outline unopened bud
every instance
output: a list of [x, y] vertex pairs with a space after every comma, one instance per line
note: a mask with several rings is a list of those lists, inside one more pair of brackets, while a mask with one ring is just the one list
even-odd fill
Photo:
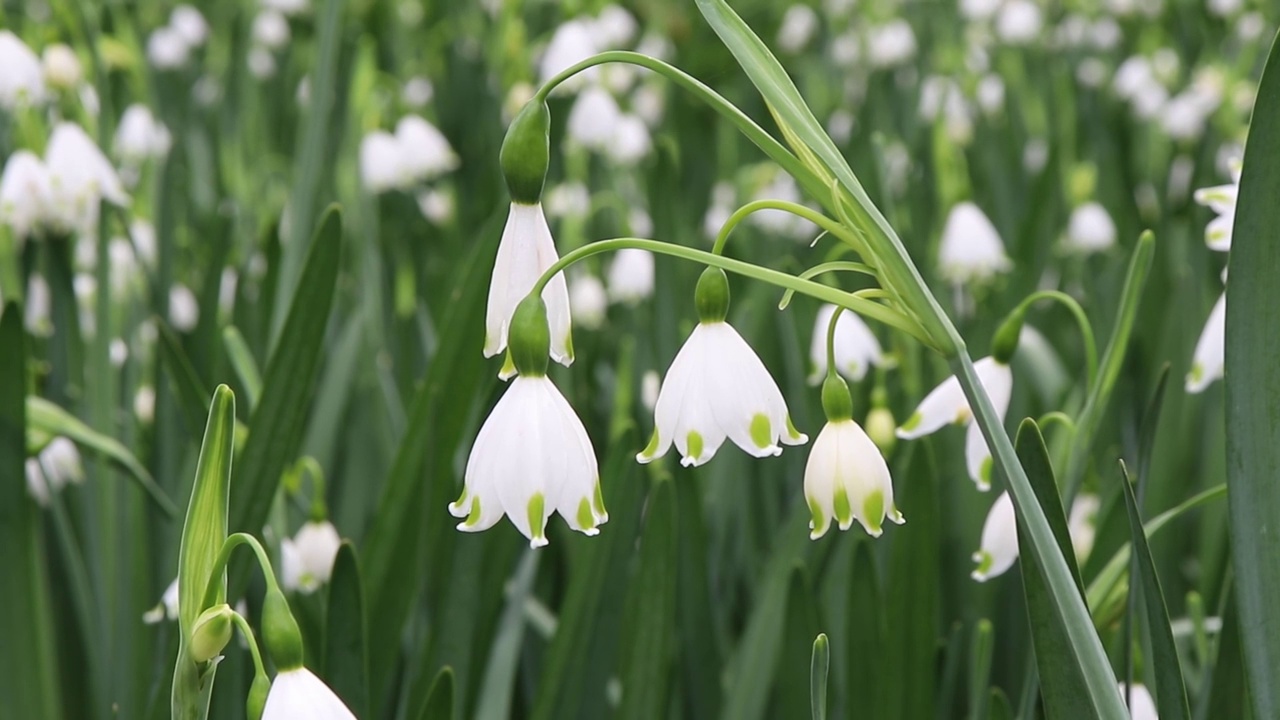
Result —
[[530, 294], [520, 302], [513, 313], [508, 333], [508, 345], [512, 361], [517, 371], [521, 376], [538, 377], [545, 375], [548, 363], [550, 347], [550, 335], [546, 305], [540, 296]]
[[549, 138], [550, 112], [545, 102], [536, 100], [528, 102], [509, 126], [500, 151], [500, 163], [511, 198], [514, 202], [530, 205], [539, 203], [549, 162]]
[[206, 609], [196, 620], [189, 643], [189, 653], [195, 663], [203, 663], [219, 656], [232, 637], [232, 625], [233, 611], [226, 603]]
[[302, 637], [298, 626], [289, 609], [287, 600], [278, 588], [273, 588], [266, 593], [262, 614], [262, 631], [264, 643], [271, 658], [278, 670], [283, 671], [302, 667], [304, 659]]
[[866, 417], [865, 428], [868, 435], [886, 458], [890, 456], [897, 442], [896, 431], [896, 422], [892, 413], [886, 406], [873, 407]]
[[714, 267], [707, 267], [699, 278], [695, 291], [695, 303], [700, 321], [704, 323], [722, 322], [727, 316], [730, 298], [727, 276], [722, 269]]
[[246, 714], [247, 720], [261, 720], [271, 685], [269, 678], [264, 674], [256, 674], [253, 680], [246, 699]]

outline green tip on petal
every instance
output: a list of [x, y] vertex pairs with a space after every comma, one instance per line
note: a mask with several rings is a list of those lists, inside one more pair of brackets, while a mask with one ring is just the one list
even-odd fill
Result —
[[516, 368], [509, 349], [504, 353], [504, 361], [499, 373], [500, 379], [508, 379], [516, 374]]
[[593, 497], [593, 501], [595, 513], [601, 518], [600, 522], [605, 522], [608, 518], [608, 514], [603, 499], [602, 489], [598, 479], [597, 479], [594, 490]]
[[1188, 375], [1189, 380], [1193, 382], [1200, 382], [1204, 375], [1204, 368], [1202, 364], [1197, 362], [1193, 364]]
[[991, 486], [991, 480], [993, 468], [993, 459], [987, 456], [983, 461], [980, 467], [977, 485], [980, 490], [985, 491], [989, 490]]
[[581, 498], [577, 512], [577, 521], [581, 529], [585, 531], [594, 530], [595, 526], [595, 518], [591, 506], [591, 502], [586, 498]]
[[851, 525], [853, 518], [851, 503], [845, 488], [841, 487], [836, 490], [834, 498], [834, 514], [839, 523], [842, 530], [846, 529]]
[[882, 532], [882, 522], [885, 512], [884, 494], [878, 490], [872, 492], [864, 498], [863, 511], [863, 524], [868, 533], [874, 537], [879, 537]]
[[771, 424], [769, 418], [763, 413], [756, 413], [752, 419], [750, 426], [750, 435], [754, 443], [761, 449], [768, 448], [773, 444], [772, 439]]
[[531, 546], [536, 547], [546, 544], [545, 534], [544, 497], [542, 493], [535, 493], [529, 500], [527, 509], [530, 532]]
[[821, 538], [827, 532], [827, 520], [818, 502], [813, 497], [807, 498], [812, 518], [810, 525], [811, 529], [810, 538], [814, 540]]
[[919, 411], [915, 411], [907, 420], [907, 421], [900, 426], [900, 430], [906, 432], [912, 431], [921, 424], [923, 419], [922, 415]]
[[467, 526], [474, 526], [479, 522], [481, 515], [481, 510], [480, 499], [479, 496], [472, 498], [470, 511], [464, 523]]
[[704, 448], [703, 439], [701, 435], [695, 431], [689, 431], [686, 441], [687, 445], [687, 456], [691, 458], [696, 458], [700, 457]]
[[794, 425], [788, 413], [785, 418], [786, 428], [789, 437], [794, 440], [799, 440], [805, 436]]
[[973, 554], [973, 560], [978, 563], [977, 567], [972, 571], [971, 576], [974, 580], [982, 581], [987, 578], [987, 574], [993, 565], [994, 559], [991, 554], [983, 550], [981, 550]]
[[660, 438], [659, 429], [655, 426], [650, 440], [647, 446], [640, 452], [640, 457], [646, 459], [652, 459], [659, 448]]

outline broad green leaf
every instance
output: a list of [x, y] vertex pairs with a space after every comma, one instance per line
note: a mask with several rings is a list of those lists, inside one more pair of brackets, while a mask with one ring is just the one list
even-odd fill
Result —
[[1280, 535], [1274, 528], [1280, 513], [1280, 374], [1277, 370], [1280, 347], [1280, 289], [1275, 273], [1280, 264], [1280, 155], [1280, 41], [1273, 44], [1260, 82], [1246, 146], [1235, 216], [1227, 295], [1225, 356], [1227, 464], [1231, 549], [1236, 575], [1243, 652], [1255, 718], [1280, 718], [1280, 623], [1276, 622], [1276, 602], [1280, 595]]
[[970, 648], [969, 679], [969, 717], [973, 720], [983, 720], [988, 717], [989, 688], [994, 639], [994, 629], [990, 620], [983, 618], [976, 624]]
[[625, 618], [628, 641], [623, 643], [619, 671], [622, 684], [622, 694], [618, 717], [624, 720], [638, 720], [663, 716], [668, 706], [667, 692], [671, 664], [675, 652], [676, 574], [671, 571], [677, 564], [677, 512], [673, 482], [668, 479], [659, 479], [652, 488], [646, 506], [646, 516], [640, 541], [637, 573], [630, 583]]
[[1240, 613], [1233, 594], [1229, 591], [1224, 594], [1222, 605], [1222, 627], [1218, 636], [1207, 691], [1202, 690], [1196, 713], [1197, 720], [1211, 720], [1215, 718], [1246, 718], [1248, 700], [1243, 663], [1241, 642]]
[[810, 667], [810, 698], [811, 716], [813, 720], [826, 720], [827, 716], [828, 682], [830, 655], [827, 636], [820, 632], [813, 644], [812, 655]]
[[454, 675], [452, 668], [446, 666], [440, 670], [431, 684], [426, 700], [417, 716], [419, 720], [453, 720], [455, 698]]
[[368, 709], [366, 624], [363, 587], [357, 555], [351, 543], [344, 540], [338, 551], [328, 585], [328, 601], [324, 639], [324, 676], [327, 683], [343, 700], [357, 717], [367, 717]]
[[1008, 697], [1001, 689], [992, 687], [990, 690], [989, 711], [987, 717], [991, 720], [1014, 720], [1014, 715]]
[[96, 431], [57, 405], [37, 396], [28, 396], [26, 400], [26, 413], [28, 421], [28, 435], [34, 433], [44, 437], [65, 436], [84, 448], [100, 454], [117, 465], [139, 484], [142, 488], [169, 517], [177, 517], [178, 511], [173, 502], [158, 485], [147, 470], [124, 445], [112, 438]]
[[[895, 529], [884, 586], [884, 645], [877, 675], [886, 683], [878, 692], [887, 717], [925, 718], [934, 716], [936, 700], [934, 683], [915, 683], [912, 678], [932, 677], [937, 666], [942, 630], [939, 621], [941, 518], [934, 466], [920, 449], [910, 446], [906, 450], [915, 454], [903, 460], [902, 467], [913, 469], [911, 482], [900, 484], [894, 501], [903, 510], [908, 523]], [[878, 662], [876, 658], [866, 657], [862, 661], [869, 664]]]
[[1153, 657], [1148, 660], [1155, 668], [1156, 689], [1155, 696], [1159, 716], [1168, 720], [1189, 720], [1190, 712], [1181, 667], [1164, 597], [1143, 526], [1140, 513], [1127, 470], [1122, 461], [1121, 468], [1123, 486], [1122, 490], [1130, 521], [1132, 547], [1136, 550], [1134, 556], [1140, 580], [1140, 595], [1145, 609], [1144, 613], [1149, 633]]
[[26, 337], [23, 327], [23, 305], [10, 300], [0, 312], [0, 400], [0, 589], [0, 694], [4, 711], [16, 718], [61, 718], [55, 650], [45, 563], [39, 551], [40, 536], [39, 509], [28, 494], [25, 478], [27, 404], [26, 399], [27, 363]]
[[690, 469], [674, 474], [677, 496], [680, 543], [677, 590], [679, 594], [678, 623], [680, 644], [678, 661], [684, 695], [694, 717], [715, 718], [718, 714], [721, 697], [721, 681], [722, 655], [711, 591], [712, 580], [709, 565], [710, 548], [703, 506], [702, 489]]
[[247, 406], [250, 411], [255, 409], [262, 390], [262, 379], [256, 362], [248, 346], [240, 332], [234, 325], [229, 325], [223, 329], [223, 342], [229, 360], [245, 391]]
[[1068, 526], [1067, 516], [1059, 494], [1059, 489], [1043, 436], [1037, 423], [1030, 418], [1022, 420], [1016, 438], [1016, 448], [1020, 460], [1048, 522], [1059, 549], [1076, 581], [1077, 588], [1083, 596], [1083, 587]]

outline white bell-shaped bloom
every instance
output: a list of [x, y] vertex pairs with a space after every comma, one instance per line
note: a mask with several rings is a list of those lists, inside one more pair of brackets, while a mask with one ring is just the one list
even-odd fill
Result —
[[0, 179], [0, 222], [10, 227], [17, 238], [24, 238], [32, 234], [47, 218], [52, 200], [48, 172], [42, 161], [34, 154], [25, 150], [19, 150], [10, 155]]
[[441, 132], [432, 124], [421, 117], [410, 115], [401, 118], [396, 127], [395, 138], [399, 146], [401, 167], [414, 181], [429, 180], [457, 168], [459, 160], [451, 145]]
[[554, 218], [568, 218], [581, 219], [587, 216], [591, 208], [591, 201], [590, 192], [584, 184], [579, 182], [566, 182], [549, 188], [544, 195], [544, 204], [546, 216]]
[[1072, 504], [1068, 519], [1068, 529], [1076, 558], [1079, 563], [1084, 563], [1087, 559], [1092, 550], [1096, 535], [1096, 521], [1100, 506], [1100, 501], [1097, 495], [1092, 493], [1081, 493], [1076, 496]]
[[584, 89], [575, 101], [570, 111], [567, 123], [567, 131], [569, 138], [580, 146], [593, 150], [607, 152], [615, 138], [615, 129], [622, 115], [616, 101], [608, 91], [598, 86], [593, 85]]
[[1231, 165], [1232, 183], [1195, 190], [1194, 199], [1198, 204], [1209, 207], [1217, 216], [1207, 224], [1205, 234], [1206, 243], [1210, 249], [1217, 251], [1229, 251], [1231, 246], [1235, 211], [1240, 175], [1240, 164], [1234, 161]]
[[1186, 390], [1190, 393], [1200, 393], [1215, 381], [1223, 377], [1225, 368], [1225, 329], [1226, 293], [1224, 292], [1213, 307], [1195, 347], [1191, 368], [1186, 379]]
[[1039, 6], [1031, 0], [1008, 0], [1000, 10], [996, 20], [996, 33], [1001, 40], [1012, 45], [1025, 45], [1037, 40], [1043, 25], [1043, 18]]
[[1115, 225], [1109, 213], [1099, 202], [1087, 202], [1075, 208], [1070, 217], [1064, 241], [1064, 245], [1068, 250], [1085, 254], [1105, 251], [1115, 245], [1117, 233]]
[[154, 420], [155, 398], [155, 392], [154, 388], [148, 385], [140, 385], [134, 396], [133, 405], [134, 413], [140, 423], [147, 425], [151, 424]]
[[609, 266], [607, 276], [608, 295], [610, 302], [635, 304], [652, 296], [655, 282], [655, 259], [652, 253], [646, 250], [633, 248], [627, 248], [618, 251], [614, 256]]
[[[543, 54], [539, 66], [539, 82], [545, 83], [560, 72], [598, 53], [601, 48], [595, 33], [594, 23], [579, 18], [564, 23], [558, 27]], [[597, 68], [592, 68], [575, 76], [564, 83], [571, 89], [579, 88], [591, 78], [595, 77]]]
[[171, 146], [172, 138], [168, 130], [153, 114], [147, 106], [140, 104], [132, 104], [125, 111], [117, 128], [114, 140], [114, 152], [127, 164], [139, 164], [146, 159], [159, 157], [167, 153]]
[[939, 272], [947, 280], [956, 284], [964, 284], [972, 282], [986, 282], [998, 274], [1008, 271], [1012, 266], [998, 232], [984, 212], [972, 202], [964, 201], [957, 204], [951, 209], [944, 226], [939, 249]]
[[170, 289], [169, 298], [169, 320], [174, 328], [182, 332], [189, 332], [194, 330], [199, 320], [200, 310], [198, 302], [194, 294], [186, 285], [176, 284]]
[[169, 26], [191, 47], [201, 47], [209, 37], [209, 27], [206, 20], [199, 10], [190, 5], [183, 4], [175, 7], [170, 14]]
[[421, 108], [426, 106], [434, 96], [434, 86], [430, 79], [423, 76], [414, 76], [406, 80], [401, 90], [401, 98], [406, 105], [413, 108]]
[[327, 520], [306, 522], [292, 538], [284, 538], [281, 543], [281, 583], [286, 590], [310, 593], [329, 581], [335, 560], [341, 544], [341, 538], [333, 525]]
[[[539, 277], [559, 259], [551, 233], [541, 206], [513, 202], [499, 245], [489, 290], [486, 318], [485, 357], [492, 357], [506, 349], [508, 326], [517, 305], [533, 288]], [[571, 315], [566, 281], [563, 273], [558, 273], [543, 289], [542, 297], [547, 306], [551, 342], [550, 354], [555, 361], [567, 367], [574, 361], [570, 329]], [[504, 379], [511, 374], [503, 373]]]
[[251, 33], [254, 42], [264, 48], [275, 50], [283, 49], [289, 42], [291, 34], [288, 21], [282, 13], [272, 10], [264, 10], [255, 17], [252, 24]]
[[995, 116], [1003, 112], [1005, 105], [1006, 90], [1004, 81], [998, 74], [988, 73], [981, 78], [977, 86], [976, 95], [979, 106], [986, 115]]
[[175, 577], [163, 592], [160, 602], [143, 615], [143, 621], [147, 624], [154, 624], [166, 619], [171, 621], [177, 619], [179, 611], [179, 590], [178, 579]]
[[52, 332], [51, 313], [51, 292], [47, 282], [42, 275], [33, 272], [28, 279], [25, 300], [24, 325], [28, 331], [37, 336], [46, 337]]
[[575, 324], [588, 329], [598, 329], [603, 323], [606, 317], [608, 298], [604, 284], [595, 276], [588, 273], [581, 273], [572, 277], [568, 282], [569, 297], [572, 319]]
[[282, 670], [275, 676], [268, 693], [261, 720], [356, 720], [356, 717], [337, 695], [320, 679], [304, 667]]
[[960, 0], [959, 6], [962, 17], [974, 22], [988, 20], [994, 16], [1001, 6], [1000, 0]]
[[104, 199], [116, 205], [126, 205], [129, 199], [115, 170], [99, 148], [80, 126], [63, 121], [55, 127], [46, 148], [45, 163], [49, 174], [51, 194], [51, 215], [55, 225], [66, 231], [91, 229], [96, 225], [100, 201]]
[[613, 127], [612, 140], [604, 147], [608, 155], [615, 163], [624, 166], [632, 166], [648, 155], [653, 147], [648, 126], [642, 118], [634, 114], [619, 114]]
[[180, 31], [170, 26], [164, 26], [152, 32], [147, 41], [146, 52], [149, 63], [157, 70], [174, 70], [184, 67], [189, 62], [191, 49], [190, 45]]
[[785, 52], [794, 54], [803, 50], [810, 41], [818, 29], [819, 21], [817, 14], [811, 7], [803, 3], [797, 3], [787, 8], [778, 31], [777, 41], [778, 47]]
[[407, 183], [402, 166], [401, 148], [395, 136], [383, 130], [375, 130], [365, 135], [361, 140], [359, 152], [359, 164], [362, 183], [369, 192], [376, 194], [402, 187]]
[[454, 193], [449, 188], [431, 188], [417, 195], [417, 204], [424, 217], [436, 225], [445, 225], [454, 218], [456, 207]]
[[271, 50], [255, 45], [250, 50], [246, 59], [246, 64], [251, 76], [258, 80], [266, 80], [275, 76], [278, 70], [275, 56]]
[[868, 41], [868, 57], [873, 66], [881, 68], [893, 67], [907, 63], [915, 56], [917, 49], [917, 41], [911, 26], [906, 20], [897, 19], [888, 22], [870, 31]]
[[84, 479], [84, 470], [80, 455], [74, 443], [69, 439], [59, 436], [49, 442], [36, 458], [28, 460], [26, 468], [26, 477], [29, 493], [42, 506], [48, 506], [52, 494], [60, 492], [66, 485], [82, 483]]
[[1007, 491], [998, 497], [989, 512], [983, 526], [980, 548], [971, 558], [978, 564], [971, 574], [972, 579], [982, 582], [1002, 574], [1008, 570], [1018, 558], [1019, 550], [1015, 509], [1011, 498]]
[[1159, 720], [1156, 704], [1148, 689], [1143, 684], [1135, 684], [1130, 688], [1126, 689], [1126, 684], [1122, 682], [1117, 685], [1122, 698], [1128, 696], [1130, 720]]
[[638, 30], [638, 23], [632, 14], [621, 6], [611, 3], [602, 8], [592, 24], [592, 29], [600, 46], [606, 48], [617, 48], [628, 44], [633, 41]]
[[589, 536], [599, 534], [598, 526], [608, 520], [600, 488], [598, 469], [593, 447], [579, 417], [547, 376], [516, 376], [478, 433], [467, 462], [462, 496], [448, 507], [453, 516], [464, 519], [457, 529], [469, 532], [482, 531], [492, 526], [505, 514], [535, 548], [546, 545], [545, 526], [552, 513], [557, 511], [573, 529]]
[[[881, 347], [875, 335], [856, 313], [845, 311], [837, 318], [834, 339], [834, 351], [836, 371], [849, 380], [856, 382], [863, 380], [870, 366], [880, 366], [884, 361]], [[832, 315], [836, 309], [835, 305], [825, 304], [819, 308], [813, 331], [810, 354], [813, 371], [809, 378], [811, 385], [820, 382], [827, 372], [827, 338]]]
[[710, 460], [727, 437], [753, 457], [777, 456], [783, 451], [778, 442], [789, 445], [804, 444], [808, 437], [794, 428], [781, 392], [758, 356], [730, 324], [722, 322], [700, 322], [675, 357], [663, 382], [655, 408], [655, 429], [650, 443], [637, 457], [638, 462], [647, 463], [664, 456], [674, 441], [684, 466], [699, 466]]
[[709, 239], [714, 240], [733, 213], [732, 205], [736, 196], [734, 185], [727, 181], [719, 181], [712, 187], [712, 198], [703, 220], [703, 233]]
[[301, 15], [307, 13], [310, 9], [310, 0], [260, 0], [261, 6], [265, 9], [276, 11], [290, 17]]
[[44, 75], [40, 60], [26, 44], [9, 30], [0, 30], [0, 109], [12, 112], [19, 109], [43, 103], [46, 98]]
[[811, 511], [810, 539], [818, 539], [826, 533], [834, 521], [842, 531], [848, 529], [856, 519], [871, 537], [880, 537], [885, 517], [900, 525], [906, 521], [894, 504], [892, 483], [888, 466], [879, 449], [858, 424], [850, 419], [826, 423], [816, 438], [806, 464], [804, 479], [805, 496]]
[[1149, 60], [1145, 56], [1136, 55], [1128, 58], [1120, 64], [1113, 77], [1113, 87], [1117, 95], [1127, 100], [1133, 100], [1148, 86], [1153, 83], [1158, 84]]
[[42, 69], [44, 78], [48, 84], [54, 87], [64, 89], [72, 89], [79, 85], [83, 77], [83, 72], [81, 64], [75, 53], [68, 45], [56, 43], [45, 47], [42, 53]]

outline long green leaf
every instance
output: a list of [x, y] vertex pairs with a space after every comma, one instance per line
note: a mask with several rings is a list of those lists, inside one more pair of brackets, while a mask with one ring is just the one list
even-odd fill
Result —
[[810, 668], [810, 703], [812, 720], [827, 720], [828, 681], [830, 654], [827, 636], [823, 633], [819, 633], [813, 644]]
[[620, 670], [623, 692], [618, 717], [624, 720], [638, 720], [663, 716], [668, 705], [667, 691], [675, 645], [676, 576], [672, 571], [676, 564], [677, 543], [675, 490], [670, 479], [661, 479], [654, 485], [647, 503], [647, 514], [640, 543], [638, 570], [629, 590], [626, 625], [629, 641], [623, 644]]
[[324, 638], [324, 676], [328, 684], [344, 701], [357, 717], [368, 717], [366, 620], [363, 588], [357, 554], [350, 542], [343, 542], [335, 559], [328, 590], [328, 605], [326, 615], [326, 630]]
[[989, 688], [994, 638], [994, 628], [990, 620], [983, 618], [976, 625], [970, 650], [969, 705], [969, 717], [973, 720], [983, 720], [988, 717]]
[[809, 638], [814, 637], [822, 626], [816, 601], [808, 575], [803, 564], [797, 563], [790, 572], [782, 638], [778, 650], [768, 717], [781, 717], [802, 714], [805, 707], [812, 707], [811, 669], [806, 660], [812, 659], [813, 645]]
[[256, 408], [258, 400], [261, 394], [262, 380], [257, 364], [244, 338], [238, 329], [232, 324], [223, 329], [223, 340], [227, 356], [245, 390], [247, 406], [250, 411]]
[[1280, 155], [1280, 43], [1273, 43], [1259, 86], [1245, 152], [1230, 256], [1225, 348], [1227, 467], [1232, 557], [1235, 565], [1243, 651], [1255, 718], [1280, 718], [1280, 622], [1276, 622], [1276, 601], [1280, 596], [1280, 535], [1274, 528], [1280, 513], [1280, 372], [1276, 372], [1280, 349], [1280, 285], [1276, 282], [1275, 269], [1280, 266]]
[[205, 400], [209, 393], [208, 386], [202, 381], [184, 350], [180, 338], [167, 323], [157, 320], [159, 358], [170, 379], [170, 383], [175, 393], [184, 421], [192, 435], [197, 432], [205, 418]]
[[847, 665], [845, 692], [846, 712], [852, 715], [856, 708], [871, 709], [882, 708], [887, 691], [885, 684], [887, 673], [883, 659], [886, 637], [884, 622], [885, 612], [880, 592], [880, 585], [870, 541], [861, 541], [855, 547], [848, 602], [846, 649]]
[[426, 700], [418, 715], [418, 720], [453, 720], [454, 716], [455, 690], [454, 673], [451, 667], [444, 667], [439, 672], [431, 684]]
[[475, 716], [476, 720], [504, 720], [511, 717], [512, 693], [524, 638], [525, 624], [525, 608], [537, 571], [540, 554], [530, 548], [521, 560], [507, 594], [507, 600], [491, 650], [480, 690], [479, 703]]

